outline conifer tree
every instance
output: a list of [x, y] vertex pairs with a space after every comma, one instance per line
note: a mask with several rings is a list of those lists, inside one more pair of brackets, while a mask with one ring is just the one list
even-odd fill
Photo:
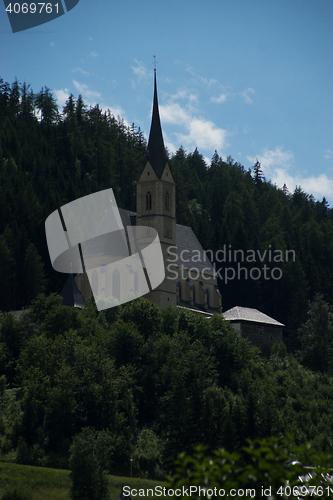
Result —
[[24, 267], [24, 274], [25, 302], [28, 306], [34, 298], [35, 299], [37, 295], [44, 292], [46, 287], [46, 281], [45, 277], [44, 268], [41, 258], [34, 244], [30, 243], [26, 250], [25, 254]]

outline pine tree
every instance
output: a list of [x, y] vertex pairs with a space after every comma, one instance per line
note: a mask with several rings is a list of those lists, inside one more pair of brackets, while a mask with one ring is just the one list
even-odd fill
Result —
[[254, 175], [254, 180], [256, 185], [259, 185], [263, 180], [263, 171], [262, 171], [260, 162], [257, 160], [253, 167]]
[[10, 250], [7, 244], [5, 236], [1, 234], [0, 239], [0, 274], [1, 278], [0, 297], [0, 310], [7, 311], [11, 308], [12, 304], [13, 293], [14, 271], [14, 261]]
[[38, 294], [43, 293], [46, 287], [46, 281], [45, 277], [44, 268], [41, 258], [34, 244], [30, 243], [26, 250], [25, 254], [24, 269], [24, 283], [25, 301], [26, 305], [30, 304], [32, 300], [36, 298]]

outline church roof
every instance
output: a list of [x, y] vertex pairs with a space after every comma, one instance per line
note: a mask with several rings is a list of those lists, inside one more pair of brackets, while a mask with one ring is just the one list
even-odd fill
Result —
[[281, 323], [280, 323], [267, 315], [261, 312], [256, 309], [236, 306], [223, 313], [224, 320], [235, 321], [247, 321], [272, 325], [277, 326], [285, 326]]
[[118, 208], [119, 213], [124, 227], [128, 226], [132, 226], [136, 225], [136, 212], [129, 211], [121, 208]]
[[156, 71], [154, 73], [154, 92], [153, 109], [151, 126], [146, 156], [145, 155], [144, 167], [148, 161], [152, 167], [158, 179], [160, 179], [164, 170], [165, 166], [167, 162], [167, 157], [165, 149], [164, 144], [161, 125], [159, 113], [158, 101], [157, 94]]
[[63, 305], [74, 307], [78, 307], [82, 308], [86, 304], [77, 285], [74, 279], [73, 274], [69, 274], [66, 282], [60, 294], [63, 298]]
[[200, 272], [205, 270], [205, 274], [213, 276], [214, 274], [214, 270], [212, 265], [205, 253], [200, 243], [194, 233], [191, 227], [178, 224], [176, 224], [176, 235], [177, 257], [177, 265], [179, 268], [190, 269], [196, 269]]
[[[214, 270], [212, 265], [205, 253], [200, 243], [194, 233], [191, 227], [178, 224], [176, 226], [177, 266], [186, 269], [198, 269], [199, 273], [205, 270], [205, 274], [213, 276], [214, 274]], [[121, 219], [124, 226], [136, 225], [136, 213], [128, 211], [123, 209], [119, 209]]]

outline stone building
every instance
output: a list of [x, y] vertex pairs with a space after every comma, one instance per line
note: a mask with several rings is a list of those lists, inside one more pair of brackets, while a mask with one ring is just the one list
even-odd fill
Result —
[[264, 355], [268, 356], [273, 344], [278, 343], [282, 341], [282, 329], [284, 325], [263, 313], [255, 309], [236, 306], [223, 313], [223, 317], [232, 323], [233, 328], [243, 336], [249, 339], [253, 344], [261, 349]]

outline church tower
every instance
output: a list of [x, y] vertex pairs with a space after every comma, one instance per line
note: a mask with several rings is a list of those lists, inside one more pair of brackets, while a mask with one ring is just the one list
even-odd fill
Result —
[[[176, 306], [176, 280], [173, 272], [167, 269], [171, 261], [171, 253], [169, 256], [169, 246], [176, 247], [175, 192], [175, 183], [168, 162], [164, 144], [160, 120], [157, 95], [156, 72], [155, 68], [154, 73], [154, 94], [152, 120], [147, 150], [143, 168], [137, 183], [137, 213], [136, 224], [140, 226], [146, 226], [155, 228], [159, 235], [163, 253], [166, 277], [160, 286], [145, 296], [161, 307]], [[173, 257], [175, 252], [171, 250]]]

